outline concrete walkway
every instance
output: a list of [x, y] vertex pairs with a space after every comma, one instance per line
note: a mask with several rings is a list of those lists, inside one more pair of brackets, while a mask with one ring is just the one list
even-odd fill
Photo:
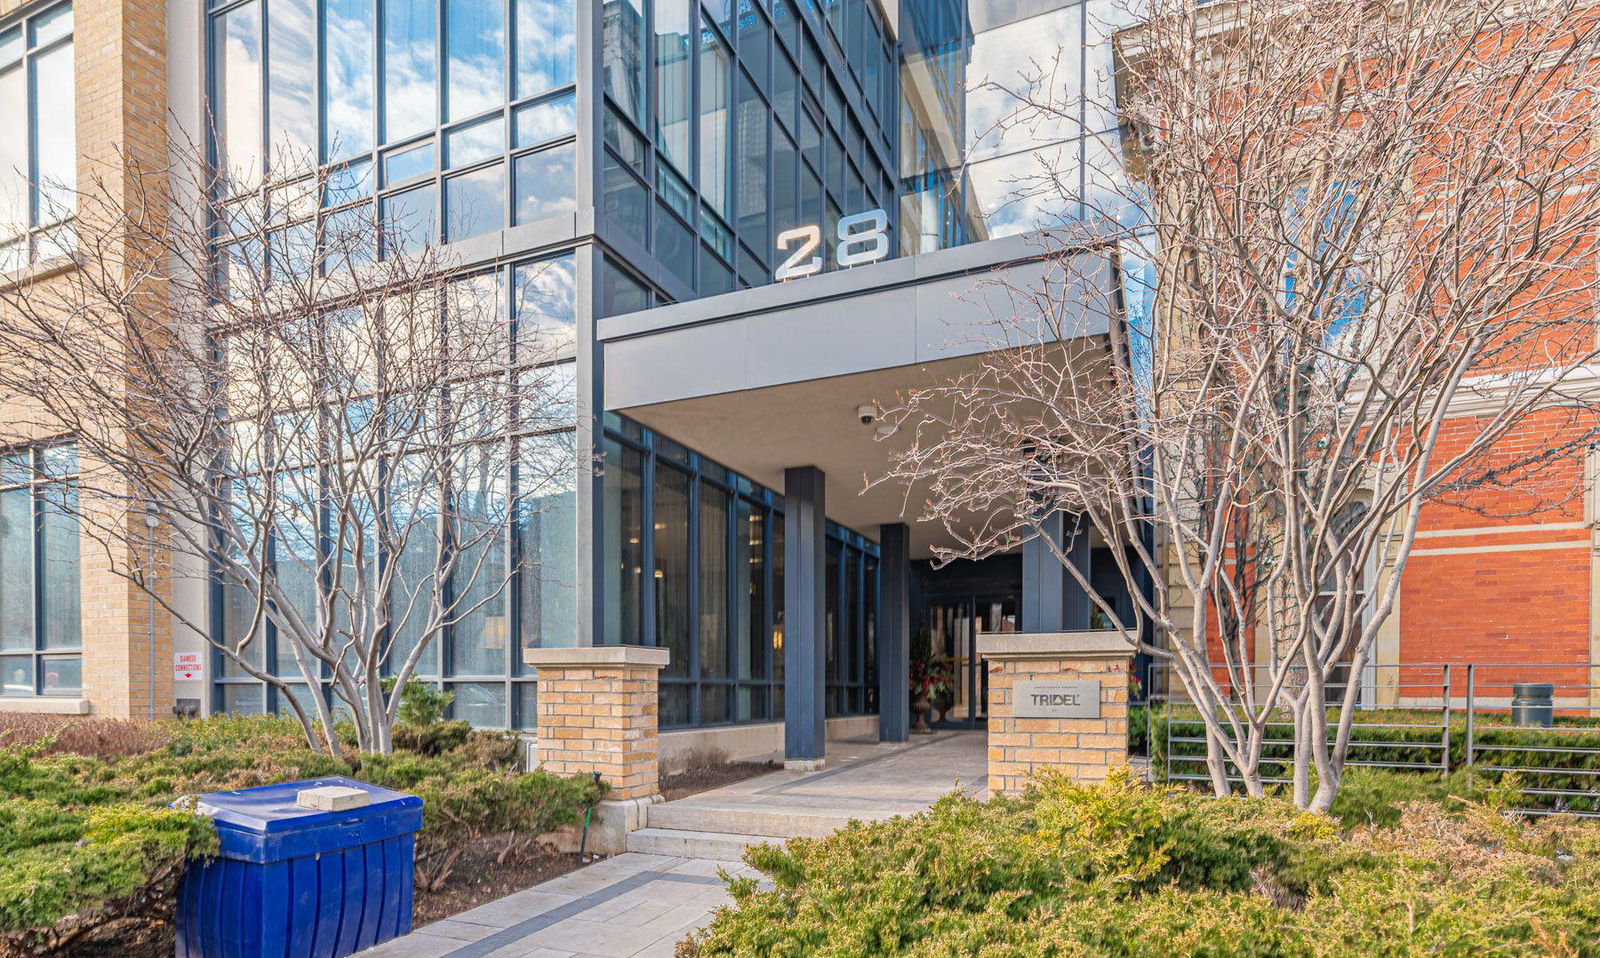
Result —
[[630, 851], [433, 924], [363, 953], [366, 958], [561, 958], [672, 956], [677, 941], [710, 921], [714, 911], [729, 901], [719, 869], [738, 876], [756, 874], [736, 859], [747, 844], [826, 834], [851, 819], [874, 820], [918, 812], [955, 788], [981, 794], [986, 784], [986, 739], [982, 732], [943, 732], [899, 746], [855, 741], [829, 742], [827, 769], [809, 773], [780, 771], [650, 808], [647, 828], [630, 835]]

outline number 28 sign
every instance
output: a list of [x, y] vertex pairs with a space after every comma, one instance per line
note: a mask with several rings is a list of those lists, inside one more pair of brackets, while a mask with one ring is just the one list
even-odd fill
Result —
[[[887, 216], [883, 209], [876, 209], [838, 219], [833, 256], [837, 265], [845, 268], [883, 260], [888, 255]], [[779, 281], [802, 278], [819, 272], [823, 269], [822, 232], [818, 225], [806, 225], [783, 231], [776, 236], [776, 249], [790, 254], [775, 270], [774, 277]]]

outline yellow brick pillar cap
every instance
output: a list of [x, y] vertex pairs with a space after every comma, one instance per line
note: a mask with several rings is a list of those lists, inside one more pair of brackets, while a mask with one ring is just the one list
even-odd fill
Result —
[[1103, 659], [1121, 656], [1132, 656], [1136, 650], [1133, 644], [1114, 631], [1095, 631], [1040, 633], [995, 633], [979, 634], [977, 641], [977, 651], [981, 657], [996, 661], [1049, 660], [1072, 659]]
[[616, 667], [659, 670], [667, 665], [670, 657], [668, 649], [638, 646], [623, 645], [559, 648], [533, 648], [524, 650], [524, 663], [535, 668], [573, 668]]

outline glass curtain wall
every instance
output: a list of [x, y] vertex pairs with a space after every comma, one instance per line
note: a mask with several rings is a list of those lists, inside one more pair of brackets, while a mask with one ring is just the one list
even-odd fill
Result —
[[[777, 720], [783, 716], [783, 509], [782, 496], [619, 415], [608, 416], [604, 453], [603, 505], [608, 536], [604, 553], [606, 644], [637, 644], [669, 648], [672, 657], [661, 675], [660, 722], [666, 728]], [[876, 712], [877, 546], [862, 536], [829, 523], [828, 715], [849, 715]]]
[[[498, 530], [477, 540], [474, 553], [457, 561], [459, 582], [445, 582], [446, 599], [472, 611], [438, 635], [399, 634], [389, 658], [393, 661], [424, 639], [429, 641], [415, 676], [454, 692], [453, 715], [481, 727], [532, 728], [535, 721], [534, 675], [522, 662], [524, 648], [576, 644], [576, 532], [575, 363], [565, 361], [529, 367], [518, 355], [548, 358], [552, 339], [560, 352], [571, 353], [575, 292], [574, 257], [567, 255], [515, 263], [462, 279], [480, 295], [493, 297], [510, 328], [506, 376], [542, 378], [540, 386], [518, 392], [557, 396], [550, 409], [515, 411], [503, 440], [484, 450], [485, 466], [458, 476], [450, 499], [466, 518], [498, 524]], [[313, 574], [330, 539], [327, 529], [280, 527], [269, 547], [284, 588], [315, 622], [319, 586]], [[278, 693], [218, 652], [214, 656], [214, 709], [231, 712], [282, 711]], [[248, 595], [218, 586], [214, 592], [214, 627], [221, 641], [237, 649], [249, 631], [253, 609]], [[252, 664], [284, 677], [300, 677], [291, 651], [268, 622], [260, 639], [244, 647]], [[417, 568], [409, 582], [424, 582], [433, 568], [438, 543], [417, 533], [394, 561]], [[405, 463], [397, 463], [395, 481], [404, 481]], [[487, 460], [506, 456], [510, 470]], [[292, 694], [310, 695], [298, 684]]]
[[819, 224], [829, 237], [839, 216], [881, 207], [893, 214], [896, 77], [894, 50], [874, 0], [831, 0], [826, 11], [816, 0], [605, 0], [603, 9], [604, 147], [602, 154], [601, 210], [616, 232], [640, 240], [667, 274], [680, 278], [695, 296], [766, 284], [780, 260], [775, 235], [800, 224]]
[[[1123, 202], [1116, 185], [1121, 160], [1115, 115], [1110, 36], [1122, 7], [1113, 0], [907, 0], [901, 6], [899, 254], [909, 255], [1032, 230], [1055, 228], [1098, 214], [1118, 215]], [[1048, 111], [1029, 107], [1023, 96], [1052, 105]]]
[[463, 240], [570, 211], [576, 207], [576, 5], [567, 0], [245, 0], [212, 3], [210, 113], [214, 161], [225, 176], [223, 199], [256, 190], [264, 179], [294, 178], [318, 163], [338, 171], [325, 205], [381, 218], [407, 243]]

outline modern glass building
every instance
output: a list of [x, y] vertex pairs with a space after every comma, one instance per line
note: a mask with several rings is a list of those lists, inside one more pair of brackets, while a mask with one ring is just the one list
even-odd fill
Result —
[[[1106, 9], [1062, 0], [214, 0], [204, 15], [204, 91], [195, 112], [223, 178], [216, 201], [224, 208], [312, 161], [338, 174], [315, 217], [375, 217], [414, 243], [446, 244], [466, 275], [481, 277], [510, 324], [557, 325], [576, 402], [566, 427], [539, 424], [537, 437], [599, 463], [540, 486], [537, 520], [508, 523], [497, 559], [514, 577], [502, 596], [442, 634], [420, 673], [456, 692], [455, 714], [484, 727], [532, 728], [536, 689], [520, 650], [549, 645], [639, 644], [670, 649], [659, 705], [663, 728], [840, 720], [869, 728], [880, 711], [903, 713], [908, 635], [926, 626], [939, 649], [969, 660], [975, 630], [1059, 625], [1068, 606], [1059, 575], [1038, 598], [1040, 563], [1013, 559], [966, 571], [967, 591], [925, 568], [935, 535], [907, 525], [914, 512], [881, 491], [860, 497], [861, 477], [888, 460], [859, 411], [973, 353], [935, 327], [975, 320], [970, 308], [942, 309], [998, 270], [1048, 270], [1030, 234], [1085, 218], [1117, 160]], [[215, 655], [205, 699], [212, 710], [274, 710], [276, 693]], [[1110, 274], [1083, 309], [1082, 335], [1095, 336], [1118, 295]], [[242, 627], [219, 589], [212, 620], [222, 642]], [[528, 425], [508, 423], [506, 455], [528, 456]], [[268, 635], [257, 662], [294, 673]], [[981, 688], [964, 689], [965, 716], [980, 715]], [[884, 720], [885, 735], [903, 734], [904, 716]]]

